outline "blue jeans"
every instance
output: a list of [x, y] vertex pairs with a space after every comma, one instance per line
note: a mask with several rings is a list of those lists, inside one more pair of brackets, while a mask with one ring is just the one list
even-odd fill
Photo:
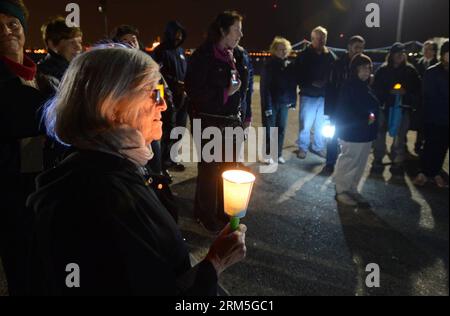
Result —
[[300, 125], [301, 129], [298, 141], [299, 149], [307, 152], [309, 149], [311, 141], [311, 131], [314, 126], [314, 141], [312, 145], [312, 150], [319, 152], [325, 150], [325, 142], [322, 131], [325, 122], [324, 105], [325, 99], [322, 97], [315, 97], [301, 96], [300, 103]]
[[274, 105], [272, 111], [273, 111], [272, 116], [266, 118], [266, 154], [269, 155], [270, 153], [270, 145], [271, 137], [270, 128], [273, 127], [278, 128], [278, 158], [283, 156], [282, 155], [287, 125], [288, 119], [289, 109], [287, 105]]

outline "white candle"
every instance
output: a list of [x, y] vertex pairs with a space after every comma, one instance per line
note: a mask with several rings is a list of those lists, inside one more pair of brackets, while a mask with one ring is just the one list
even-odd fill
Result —
[[225, 213], [229, 216], [233, 218], [241, 218], [245, 217], [250, 199], [253, 185], [256, 180], [254, 175], [248, 172], [239, 170], [231, 170], [223, 173], [222, 177], [224, 181], [224, 207]]

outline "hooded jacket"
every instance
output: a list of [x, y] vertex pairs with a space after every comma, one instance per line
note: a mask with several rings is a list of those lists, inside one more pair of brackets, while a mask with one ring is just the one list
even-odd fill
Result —
[[[34, 295], [62, 295], [67, 296], [90, 295], [117, 295], [162, 296], [185, 295], [217, 295], [217, 275], [212, 263], [205, 261], [192, 269], [188, 251], [174, 220], [158, 199], [134, 164], [123, 158], [110, 154], [94, 151], [76, 151], [59, 166], [41, 175], [37, 181], [37, 191], [28, 199], [28, 206], [35, 211], [35, 227], [33, 240], [31, 286]], [[67, 274], [66, 267], [73, 262], [80, 268], [81, 288], [67, 288], [66, 283]]]
[[[187, 62], [184, 50], [182, 46], [186, 39], [187, 35], [185, 30], [176, 20], [168, 23], [165, 30], [163, 41], [155, 50], [152, 55], [154, 59], [161, 67], [161, 72], [168, 84], [171, 91], [175, 94], [177, 94], [177, 82], [184, 82], [187, 69]], [[176, 35], [179, 30], [182, 34], [182, 41], [176, 44]]]

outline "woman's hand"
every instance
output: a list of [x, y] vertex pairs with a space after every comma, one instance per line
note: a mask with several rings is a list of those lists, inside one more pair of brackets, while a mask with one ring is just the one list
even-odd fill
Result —
[[241, 261], [246, 257], [246, 247], [245, 242], [247, 227], [244, 225], [240, 225], [237, 231], [232, 232], [229, 224], [219, 235], [211, 247], [205, 260], [210, 261], [216, 269], [218, 276], [228, 268]]

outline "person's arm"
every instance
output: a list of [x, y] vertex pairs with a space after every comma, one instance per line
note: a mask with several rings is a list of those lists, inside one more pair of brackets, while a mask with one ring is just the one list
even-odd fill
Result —
[[273, 75], [271, 69], [271, 65], [270, 63], [266, 63], [263, 68], [260, 81], [260, 90], [262, 110], [265, 114], [266, 116], [270, 116], [273, 111], [272, 97], [270, 89], [272, 82], [272, 77]]
[[246, 101], [247, 105], [246, 114], [244, 121], [248, 123], [251, 123], [253, 115], [252, 110], [252, 100], [254, 89], [254, 67], [252, 62], [250, 56], [248, 56], [248, 62], [249, 80], [249, 84], [246, 97]]
[[385, 71], [383, 67], [376, 72], [373, 87], [375, 93], [378, 98], [383, 106], [385, 105], [389, 97], [392, 87], [388, 88], [387, 89], [386, 84]]

